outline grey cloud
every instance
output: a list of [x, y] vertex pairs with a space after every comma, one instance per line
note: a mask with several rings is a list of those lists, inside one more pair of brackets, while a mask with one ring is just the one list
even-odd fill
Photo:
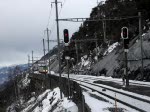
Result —
[[[0, 65], [9, 64], [20, 63], [27, 62], [27, 55], [30, 54], [33, 49], [35, 51], [35, 55], [39, 56], [43, 56], [42, 47], [42, 38], [47, 38], [45, 37], [44, 36], [44, 31], [46, 28], [48, 20], [49, 12], [51, 5], [51, 1], [49, 0], [0, 0], [0, 53], [1, 51], [0, 60]], [[96, 6], [96, 0], [66, 0], [66, 2], [63, 8], [59, 17], [61, 18], [72, 17], [89, 17], [90, 12], [92, 7]], [[73, 32], [74, 32], [78, 30], [78, 28], [81, 23], [78, 23], [60, 22], [60, 38], [62, 38], [62, 33], [64, 28], [68, 28], [71, 36]], [[55, 18], [55, 8], [53, 4], [52, 14], [48, 28], [49, 26], [50, 30], [53, 26], [53, 32], [50, 38], [51, 39], [57, 39], [56, 35]], [[50, 43], [51, 47], [57, 44], [58, 43]], [[59, 7], [59, 12], [60, 10], [60, 5]], [[64, 0], [61, 1], [64, 2]]]

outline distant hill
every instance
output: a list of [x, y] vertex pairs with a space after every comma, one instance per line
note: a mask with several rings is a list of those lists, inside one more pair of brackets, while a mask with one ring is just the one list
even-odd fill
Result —
[[19, 65], [14, 65], [5, 67], [1, 67], [0, 70], [0, 85], [4, 83], [4, 82], [10, 80], [8, 78], [11, 74], [11, 77], [14, 77], [15, 74], [12, 73], [16, 67], [19, 67], [20, 71], [23, 71], [27, 69], [28, 67], [28, 65], [26, 64], [21, 64]]

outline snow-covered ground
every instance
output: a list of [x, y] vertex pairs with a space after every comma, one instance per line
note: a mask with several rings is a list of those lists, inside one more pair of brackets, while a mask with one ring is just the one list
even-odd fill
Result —
[[85, 101], [91, 110], [91, 112], [103, 112], [105, 108], [112, 107], [114, 106], [112, 104], [107, 102], [101, 101], [90, 96], [90, 94], [86, 92], [83, 92], [85, 99]]
[[[119, 111], [120, 110], [122, 112], [139, 112], [135, 110], [121, 104], [117, 102], [115, 102], [115, 101], [108, 98], [96, 92], [91, 92], [93, 91], [86, 89], [88, 88], [84, 88], [89, 91], [85, 92], [83, 92], [85, 98], [85, 102], [89, 107], [91, 110], [91, 112], [112, 112], [109, 110], [114, 110], [115, 112], [115, 110]], [[91, 96], [91, 94], [94, 95], [98, 96], [99, 97], [103, 99], [101, 100], [99, 100]], [[105, 100], [105, 101], [103, 100], [104, 98]]]
[[38, 98], [32, 97], [27, 103], [26, 101], [26, 105], [27, 105], [29, 106], [25, 106], [27, 107], [21, 111], [23, 112], [27, 112], [32, 110], [32, 112], [50, 112], [48, 111], [57, 112], [64, 112], [62, 111], [67, 112], [65, 111], [70, 112], [68, 111], [73, 112], [78, 112], [78, 108], [75, 103], [63, 96], [62, 100], [60, 97], [60, 90], [59, 88], [55, 88], [53, 91], [49, 90], [47, 90], [37, 97]]
[[[114, 81], [116, 83], [120, 84], [120, 82], [122, 79], [120, 79], [109, 77], [100, 76], [96, 77], [98, 76], [83, 75], [72, 75], [74, 74], [70, 75], [70, 77], [80, 80], [85, 81], [92, 83], [96, 80], [100, 80], [98, 79], [101, 78], [101, 80], [106, 79], [110, 81]], [[121, 89], [117, 89], [110, 86], [99, 84], [95, 84], [98, 85], [102, 85], [104, 87], [112, 89], [118, 91], [128, 94], [136, 96], [140, 98], [140, 97], [146, 100], [149, 100], [150, 102], [150, 97], [138, 94], [131, 92], [126, 91]], [[144, 86], [144, 83], [146, 87], [149, 87], [150, 83], [150, 82], [135, 81], [131, 80], [130, 79], [131, 84], [132, 82], [135, 83], [135, 82], [138, 83], [137, 86], [139, 84], [143, 84]], [[95, 78], [95, 80], [91, 80], [91, 78]], [[137, 84], [134, 84], [132, 85], [136, 85]], [[118, 80], [119, 82], [117, 82]]]
[[108, 50], [107, 48], [103, 55], [105, 55], [103, 56], [107, 55], [113, 51], [119, 44], [117, 41], [116, 43], [114, 43], [108, 47]]
[[[120, 78], [115, 78], [102, 76], [98, 76], [84, 75], [77, 75], [71, 74], [69, 75], [73, 78], [84, 80], [90, 80], [88, 81], [93, 82], [99, 80], [105, 80], [114, 82], [122, 85], [123, 83], [122, 84], [122, 79]], [[150, 82], [146, 82], [134, 80], [129, 80], [130, 84], [133, 85], [138, 85], [143, 86], [150, 87]]]
[[[150, 97], [127, 91], [121, 89], [117, 89], [112, 87], [100, 84], [98, 84], [90, 85], [91, 82], [92, 83], [97, 80], [104, 80], [111, 81], [117, 83], [121, 85], [123, 84], [122, 81], [122, 79], [118, 79], [110, 77], [98, 76], [82, 75], [78, 75], [70, 74], [70, 78], [76, 79], [80, 81], [76, 81], [79, 83], [83, 85], [87, 85], [86, 86], [91, 88], [100, 92], [102, 92], [102, 88], [101, 88], [98, 86], [93, 86], [96, 85], [101, 85], [99, 86], [108, 88], [107, 90], [102, 93], [104, 93], [108, 95], [113, 97], [114, 98], [116, 94], [117, 99], [124, 101], [122, 102], [126, 102], [131, 105], [132, 105], [141, 109], [146, 109], [144, 110], [150, 111], [150, 104], [148, 103], [137, 100], [131, 97], [126, 97], [126, 95], [123, 94], [127, 94], [128, 94], [135, 97], [140, 98], [144, 100], [150, 101]], [[148, 87], [150, 86], [150, 82], [144, 82], [131, 80], [130, 83], [130, 84], [134, 85], [138, 85], [141, 84], [141, 86], [145, 86]], [[126, 106], [119, 103], [118, 104], [119, 108], [122, 108], [126, 110], [125, 112], [127, 111], [132, 112], [137, 112], [137, 111], [130, 108]], [[91, 93], [103, 98], [104, 98], [113, 103], [114, 103], [114, 101], [104, 96], [103, 96], [97, 92], [93, 92], [90, 90], [89, 90], [91, 95]], [[86, 103], [90, 105], [88, 106], [93, 106], [90, 108], [95, 108], [96, 110], [96, 106], [94, 106], [98, 103], [94, 104], [96, 103], [91, 103], [91, 102], [93, 98], [90, 100], [89, 100], [91, 98], [87, 98], [88, 100], [85, 100], [90, 102], [88, 102]], [[116, 92], [109, 91], [109, 89], [112, 89], [121, 93], [124, 93], [122, 94], [120, 94]], [[84, 93], [85, 97], [89, 96], [88, 95]], [[85, 81], [89, 83], [86, 83], [85, 83], [81, 81]], [[108, 104], [108, 108], [109, 106], [111, 104]], [[94, 101], [92, 102], [96, 102], [98, 101]], [[104, 112], [107, 110], [105, 109], [104, 109], [105, 111]], [[65, 76], [65, 74], [62, 75]], [[106, 104], [105, 102], [104, 104]], [[99, 105], [98, 107], [100, 107]], [[94, 110], [93, 112], [95, 112]], [[86, 89], [87, 91], [87, 88]]]
[[30, 82], [30, 78], [29, 80], [28, 76], [29, 78], [29, 74], [26, 74], [24, 78], [23, 77], [21, 81], [20, 81], [18, 86], [20, 86], [18, 87], [22, 89], [28, 86]]

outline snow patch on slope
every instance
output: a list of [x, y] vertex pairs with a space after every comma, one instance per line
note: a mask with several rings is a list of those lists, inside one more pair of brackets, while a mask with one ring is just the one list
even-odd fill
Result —
[[21, 89], [23, 89], [27, 87], [30, 83], [30, 79], [28, 78], [29, 76], [28, 72], [23, 79], [22, 77], [22, 80], [19, 82], [18, 87]]
[[22, 112], [32, 111], [35, 112], [47, 112], [51, 111], [56, 112], [65, 111], [78, 112], [78, 109], [75, 103], [70, 100], [68, 100], [63, 94], [63, 98], [61, 100], [60, 95], [60, 89], [58, 88], [56, 88], [52, 91], [48, 89], [49, 90], [47, 90], [37, 97], [37, 99], [36, 99], [33, 97], [27, 102], [28, 106], [26, 106], [26, 107]]
[[26, 74], [25, 78], [22, 80], [23, 87], [27, 87], [30, 82], [30, 79], [28, 78], [29, 74]]
[[117, 41], [116, 43], [114, 43], [108, 47], [108, 49], [104, 52], [103, 56], [107, 55], [113, 51], [119, 44]]

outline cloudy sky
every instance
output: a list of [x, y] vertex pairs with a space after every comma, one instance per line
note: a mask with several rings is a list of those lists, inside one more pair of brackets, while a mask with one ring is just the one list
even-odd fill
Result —
[[[29, 53], [31, 57], [31, 53], [32, 49], [34, 52], [34, 56], [39, 57], [43, 56], [42, 47], [42, 39], [45, 38], [46, 40], [46, 35], [44, 35], [44, 31], [47, 27], [51, 30], [51, 34], [50, 39], [57, 39], [56, 34], [55, 13], [55, 7], [54, 3], [51, 9], [51, 3], [55, 0], [0, 0], [0, 53], [0, 66], [23, 63], [27, 63], [27, 56]], [[64, 4], [62, 8], [61, 7], [59, 3], [59, 16], [60, 18], [81, 17], [89, 17], [89, 15], [93, 7], [95, 7], [97, 3], [97, 0], [59, 0]], [[74, 32], [78, 30], [78, 28], [81, 23], [61, 22], [60, 23], [60, 38], [62, 38], [63, 33], [63, 29], [68, 28], [71, 36], [73, 32]], [[56, 45], [58, 43], [50, 43], [52, 49], [52, 46]]]

